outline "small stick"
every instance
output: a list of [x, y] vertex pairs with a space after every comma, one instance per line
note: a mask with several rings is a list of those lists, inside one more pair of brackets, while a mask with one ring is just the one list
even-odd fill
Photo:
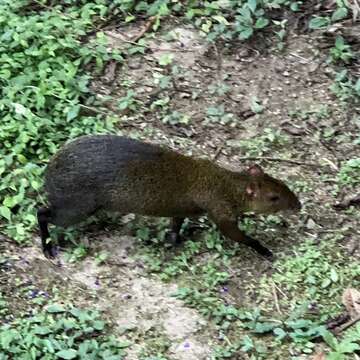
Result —
[[157, 17], [153, 16], [151, 17], [150, 17], [144, 28], [140, 32], [132, 41], [136, 43], [139, 39], [143, 37], [146, 32], [148, 32], [151, 27], [154, 23]]
[[124, 39], [125, 38], [121, 35], [116, 33], [112, 33], [108, 31], [103, 32], [108, 36], [109, 36], [115, 39], [121, 40], [122, 42], [136, 46], [142, 47], [146, 49], [150, 49], [162, 52], [162, 51], [167, 52], [182, 52], [180, 53], [187, 52], [193, 52], [193, 50], [187, 49], [176, 49], [166, 48], [154, 47], [150, 47], [144, 44], [138, 43], [130, 40]]
[[212, 158], [213, 162], [214, 161], [217, 159], [221, 152], [224, 146], [224, 144], [221, 144], [221, 145], [217, 147], [217, 149]]
[[288, 297], [281, 288], [276, 285], [274, 281], [273, 282], [273, 283], [278, 292], [280, 292], [287, 300], [288, 298]]
[[103, 111], [96, 108], [81, 104], [79, 104], [80, 107], [88, 110], [92, 112], [102, 114], [106, 116], [110, 113]]
[[342, 332], [356, 323], [360, 320], [360, 314], [359, 314], [348, 322], [344, 324], [334, 331], [337, 335], [338, 334]]
[[279, 304], [278, 297], [275, 285], [275, 284], [272, 280], [271, 284], [272, 283], [273, 296], [274, 298], [275, 306], [279, 314], [282, 314]]
[[349, 254], [352, 255], [354, 255], [357, 250], [359, 247], [359, 243], [355, 241], [354, 243], [349, 250]]
[[303, 61], [305, 62], [303, 63], [308, 63], [312, 61], [309, 59], [307, 59], [297, 54], [292, 52], [291, 54], [290, 52], [290, 55], [299, 59]]
[[315, 167], [321, 167], [321, 165], [313, 163], [304, 162], [286, 159], [280, 158], [262, 157], [240, 157], [239, 160], [263, 160], [268, 161], [287, 162], [293, 164], [299, 165], [303, 165]]
[[337, 162], [337, 165], [334, 164], [327, 159], [325, 159], [337, 172], [339, 168], [339, 160], [336, 153], [332, 147], [327, 144], [324, 140], [322, 136], [322, 131], [317, 125], [310, 122], [307, 124], [313, 129], [319, 132], [320, 136], [319, 135], [319, 140], [321, 144], [329, 153], [333, 155]]
[[217, 73], [218, 81], [221, 82], [223, 78], [222, 73], [222, 55], [218, 48], [218, 47], [215, 42], [214, 46], [217, 62]]

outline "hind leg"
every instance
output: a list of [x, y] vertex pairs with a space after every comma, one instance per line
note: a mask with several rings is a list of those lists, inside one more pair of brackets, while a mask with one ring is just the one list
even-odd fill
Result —
[[[61, 232], [58, 233], [58, 245], [62, 248], [66, 247], [66, 241], [64, 231], [64, 229], [69, 227], [80, 223], [84, 221], [96, 213], [99, 208], [92, 203], [88, 201], [82, 201], [79, 199], [75, 199], [67, 203], [63, 202], [61, 206], [57, 205], [52, 206], [51, 223], [59, 227], [63, 228]], [[76, 203], [76, 206], [72, 205]]]
[[50, 235], [48, 229], [48, 223], [50, 222], [51, 218], [51, 210], [48, 208], [40, 208], [37, 212], [37, 217], [40, 230], [41, 241], [42, 243], [42, 248], [44, 255], [48, 258], [53, 258], [56, 256], [55, 249], [51, 241], [47, 241], [50, 237]]

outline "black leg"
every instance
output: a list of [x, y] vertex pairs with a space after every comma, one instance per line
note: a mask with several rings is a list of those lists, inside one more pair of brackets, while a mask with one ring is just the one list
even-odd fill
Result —
[[242, 243], [252, 248], [261, 255], [265, 257], [270, 260], [273, 260], [273, 255], [271, 251], [265, 247], [258, 241], [248, 236], [242, 231], [238, 229], [237, 221], [225, 221], [219, 222], [219, 220], [216, 224], [224, 236], [228, 237], [228, 238], [237, 242]]
[[51, 218], [51, 210], [48, 208], [40, 208], [37, 212], [38, 224], [39, 224], [41, 240], [42, 242], [42, 248], [44, 255], [48, 258], [54, 258], [55, 256], [55, 250], [51, 243], [52, 242], [47, 242], [47, 239], [51, 237], [50, 236], [48, 229], [48, 225], [49, 221]]
[[66, 247], [67, 241], [66, 243], [65, 235], [63, 231], [59, 232], [61, 233], [58, 233], [57, 242], [59, 247], [63, 248]]
[[175, 245], [178, 244], [180, 244], [182, 241], [180, 234], [179, 234], [183, 223], [185, 219], [186, 218], [174, 217], [171, 222], [171, 228], [169, 232], [167, 233], [166, 237], [169, 242]]

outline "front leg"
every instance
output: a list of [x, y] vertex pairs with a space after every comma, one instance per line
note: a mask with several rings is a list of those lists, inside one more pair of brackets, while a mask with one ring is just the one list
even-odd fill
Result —
[[270, 260], [272, 259], [273, 255], [269, 249], [264, 246], [260, 244], [260, 242], [248, 236], [242, 231], [238, 227], [237, 222], [235, 218], [228, 220], [228, 219], [212, 217], [215, 223], [223, 235], [232, 240], [238, 242], [242, 243], [252, 248], [261, 255], [265, 257]]
[[179, 217], [173, 217], [171, 223], [171, 230], [167, 232], [166, 236], [166, 240], [171, 244], [173, 245], [177, 245], [181, 244], [182, 240], [180, 233], [181, 228], [185, 218]]

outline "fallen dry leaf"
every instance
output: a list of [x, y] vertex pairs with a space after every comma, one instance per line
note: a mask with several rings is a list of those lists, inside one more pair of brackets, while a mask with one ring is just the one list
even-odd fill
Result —
[[348, 312], [351, 318], [353, 319], [360, 316], [360, 291], [357, 290], [352, 288], [349, 288], [344, 291], [342, 298], [342, 301]]

